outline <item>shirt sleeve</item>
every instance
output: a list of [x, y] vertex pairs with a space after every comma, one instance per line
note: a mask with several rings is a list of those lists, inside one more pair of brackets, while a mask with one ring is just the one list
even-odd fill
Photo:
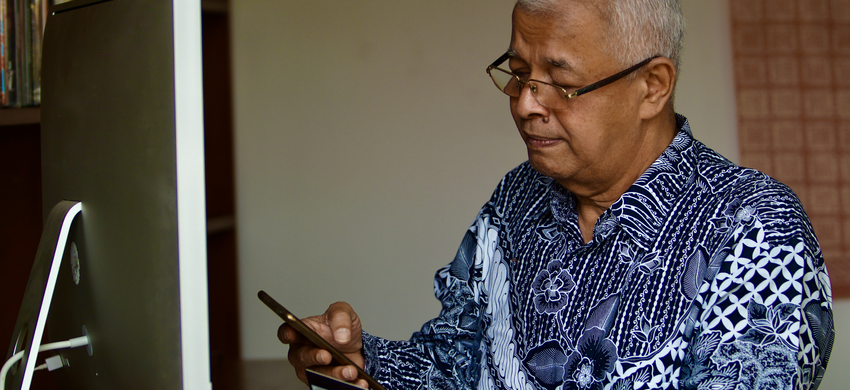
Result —
[[688, 346], [683, 378], [683, 388], [726, 388], [749, 389], [778, 388], [808, 389], [819, 384], [826, 368], [834, 338], [830, 284], [822, 254], [809, 222], [798, 200], [792, 194], [787, 196], [791, 202], [784, 202], [782, 197], [761, 197], [757, 203], [748, 204], [746, 200], [734, 203], [727, 213], [731, 222], [726, 237], [726, 243], [711, 258], [698, 300], [700, 311]]
[[478, 348], [480, 344], [482, 328], [480, 310], [483, 300], [477, 287], [481, 282], [481, 272], [477, 272], [474, 259], [479, 246], [475, 233], [476, 222], [466, 234], [454, 260], [435, 274], [435, 294], [442, 304], [440, 315], [429, 321], [407, 341], [390, 341], [363, 333], [363, 351], [366, 362], [366, 371], [388, 389], [412, 389], [423, 388], [456, 389], [473, 389], [477, 383], [480, 369]]

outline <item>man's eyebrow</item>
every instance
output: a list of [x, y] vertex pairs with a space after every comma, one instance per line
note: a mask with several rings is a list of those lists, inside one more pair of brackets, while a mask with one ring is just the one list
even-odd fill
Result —
[[549, 57], [545, 58], [543, 61], [554, 67], [560, 69], [569, 71], [573, 71], [576, 69], [565, 59], [561, 58], [557, 59]]
[[[559, 58], [545, 57], [543, 61], [553, 67], [556, 68], [568, 71], [575, 71], [575, 67], [570, 64], [567, 60], [563, 58]], [[518, 57], [518, 55], [514, 49], [510, 48], [506, 52], [509, 58]]]

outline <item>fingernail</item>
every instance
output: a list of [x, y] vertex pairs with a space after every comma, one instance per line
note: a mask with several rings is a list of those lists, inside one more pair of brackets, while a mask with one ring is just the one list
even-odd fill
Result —
[[332, 361], [332, 359], [327, 351], [321, 350], [319, 350], [316, 355], [316, 361], [321, 364], [330, 364]]
[[343, 369], [343, 374], [346, 378], [347, 379], [351, 380], [356, 378], [356, 370], [352, 367], [347, 367]]
[[350, 339], [350, 332], [348, 329], [344, 328], [339, 328], [341, 329], [336, 330], [334, 334], [334, 337], [337, 342], [342, 343], [347, 343]]

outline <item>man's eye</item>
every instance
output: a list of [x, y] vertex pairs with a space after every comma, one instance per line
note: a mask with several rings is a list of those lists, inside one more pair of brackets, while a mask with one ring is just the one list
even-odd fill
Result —
[[525, 81], [529, 80], [530, 78], [530, 74], [529, 72], [519, 71], [513, 71], [514, 74], [520, 78], [520, 80]]
[[571, 86], [570, 84], [566, 83], [562, 83], [555, 81], [551, 83], [562, 88], [568, 92], [569, 93], [574, 91], [580, 87]]

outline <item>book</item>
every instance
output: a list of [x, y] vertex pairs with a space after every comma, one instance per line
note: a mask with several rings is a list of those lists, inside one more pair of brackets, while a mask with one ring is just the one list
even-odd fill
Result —
[[48, 0], [31, 0], [32, 4], [32, 48], [31, 103], [33, 105], [40, 105], [41, 99], [41, 79], [42, 49], [43, 35], [47, 13], [47, 6]]
[[18, 15], [19, 19], [19, 32], [21, 35], [21, 52], [19, 71], [21, 77], [19, 86], [19, 90], [21, 106], [28, 106], [32, 105], [32, 61], [33, 57], [32, 52], [32, 5], [31, 0], [20, 0], [20, 4], [22, 12]]
[[42, 43], [48, 8], [52, 0], [0, 0], [0, 107], [17, 107], [39, 105], [41, 98], [41, 79]]
[[5, 27], [6, 28], [6, 0], [0, 0], [0, 106], [4, 106], [7, 104], [6, 93], [6, 84], [5, 80], [6, 72], [6, 65], [5, 67], [6, 59], [5, 52], [7, 48]]
[[5, 107], [14, 107], [19, 106], [18, 99], [18, 75], [16, 71], [18, 67], [18, 39], [16, 17], [18, 7], [18, 0], [1, 0], [5, 5], [4, 25], [5, 37], [4, 54], [5, 58], [4, 65], [4, 79], [5, 95], [6, 99], [3, 105]]

